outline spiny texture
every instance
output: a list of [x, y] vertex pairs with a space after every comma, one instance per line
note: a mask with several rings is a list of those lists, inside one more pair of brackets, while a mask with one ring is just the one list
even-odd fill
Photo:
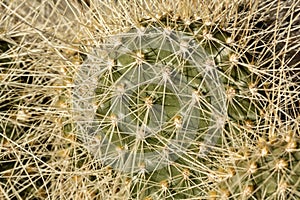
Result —
[[11, 1], [1, 0], [0, 5], [0, 86], [1, 90], [0, 109], [0, 139], [1, 143], [0, 162], [0, 197], [4, 199], [225, 199], [299, 199], [299, 160], [300, 86], [299, 79], [299, 3], [295, 1], [261, 1], [257, 0], [217, 1], [73, 1], [64, 0], [46, 1]]
[[[110, 165], [115, 169], [135, 175], [136, 198], [142, 199], [144, 194], [139, 194], [141, 190], [157, 199], [167, 196], [174, 198], [188, 198], [204, 195], [198, 187], [182, 190], [181, 182], [186, 182], [182, 170], [189, 174], [198, 173], [198, 176], [206, 176], [210, 169], [202, 169], [208, 162], [198, 163], [200, 157], [206, 156], [214, 148], [222, 148], [226, 140], [234, 140], [231, 135], [225, 135], [227, 121], [249, 120], [258, 118], [258, 106], [256, 100], [248, 97], [241, 98], [238, 104], [226, 105], [227, 97], [226, 90], [236, 90], [240, 88], [248, 90], [247, 86], [252, 78], [247, 68], [248, 63], [238, 69], [237, 56], [226, 42], [230, 39], [227, 33], [217, 29], [208, 34], [208, 27], [204, 25], [201, 20], [195, 19], [188, 23], [180, 19], [173, 19], [168, 16], [164, 16], [159, 20], [163, 23], [170, 21], [170, 27], [166, 25], [162, 27], [156, 22], [149, 22], [142, 20], [141, 24], [146, 26], [134, 28], [125, 33], [114, 35], [104, 39], [103, 44], [95, 48], [96, 55], [89, 55], [79, 71], [78, 76], [75, 80], [74, 97], [74, 109], [78, 116], [78, 128], [83, 136], [87, 138], [87, 145], [103, 163]], [[196, 175], [191, 183], [196, 185], [201, 182]], [[165, 187], [172, 192], [162, 191], [159, 184], [163, 182]], [[152, 181], [159, 185], [145, 183], [145, 181]], [[240, 137], [240, 133], [236, 132], [235, 137]], [[230, 73], [225, 72], [232, 66]]]

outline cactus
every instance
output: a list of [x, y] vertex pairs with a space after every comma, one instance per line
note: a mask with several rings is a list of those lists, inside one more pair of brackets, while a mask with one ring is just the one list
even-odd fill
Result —
[[219, 169], [219, 173], [223, 174], [223, 178], [218, 181], [218, 192], [220, 196], [222, 192], [243, 198], [272, 199], [282, 198], [283, 199], [293, 199], [298, 193], [294, 191], [299, 191], [299, 157], [300, 155], [297, 149], [299, 138], [294, 134], [292, 130], [282, 130], [286, 132], [286, 134], [284, 138], [269, 141], [261, 140], [258, 142], [257, 149], [250, 149], [237, 152], [236, 156], [232, 156], [235, 160], [235, 168], [228, 169], [228, 168]]
[[299, 3], [295, 0], [290, 1], [256, 0], [218, 1], [165, 1], [153, 0], [115, 1], [71, 0], [48, 1], [4, 1], [0, 2], [0, 113], [0, 199], [212, 199], [299, 199], [299, 112], [300, 87], [299, 80]]
[[[239, 64], [239, 59], [247, 59], [247, 57], [237, 58], [237, 52], [227, 43], [230, 39], [229, 33], [219, 30], [208, 32], [208, 28], [200, 19], [194, 19], [188, 23], [177, 18], [175, 25], [162, 23], [176, 21], [168, 16], [162, 16], [159, 22], [147, 22], [144, 18], [140, 23], [140, 27], [130, 29], [128, 32], [107, 37], [102, 44], [94, 49], [94, 53], [88, 56], [80, 69], [76, 78], [73, 99], [76, 119], [82, 139], [97, 158], [107, 165], [111, 166], [116, 170], [131, 174], [134, 180], [133, 198], [142, 199], [149, 195], [154, 199], [167, 198], [189, 198], [205, 195], [199, 188], [200, 183], [199, 177], [207, 177], [210, 169], [203, 169], [203, 165], [212, 164], [203, 157], [210, 157], [210, 150], [218, 148], [224, 148], [225, 143], [241, 136], [238, 130], [229, 129], [226, 125], [232, 122], [244, 121], [249, 123], [260, 118], [259, 113], [261, 109], [258, 100], [245, 95], [239, 97], [234, 95], [238, 91], [250, 93], [250, 85], [257, 76], [250, 73], [249, 69], [250, 63]], [[186, 188], [189, 184], [195, 185], [191, 189]], [[194, 175], [193, 180], [187, 174]]]

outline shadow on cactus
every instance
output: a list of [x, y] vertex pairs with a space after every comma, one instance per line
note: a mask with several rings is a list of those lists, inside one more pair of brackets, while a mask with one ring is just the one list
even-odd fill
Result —
[[[133, 187], [133, 191], [145, 191], [144, 195], [137, 194], [138, 198], [150, 195], [154, 198], [159, 198], [168, 196], [184, 198], [201, 194], [200, 188], [194, 187], [186, 190], [186, 184], [201, 185], [201, 174], [192, 172], [202, 163], [201, 159], [210, 155], [214, 148], [221, 148], [224, 138], [227, 120], [253, 120], [257, 118], [258, 106], [248, 99], [242, 99], [237, 103], [230, 103], [229, 99], [233, 101], [234, 92], [242, 88], [252, 76], [245, 67], [239, 67], [233, 62], [237, 62], [234, 52], [227, 43], [230, 39], [225, 32], [219, 31], [208, 34], [206, 28], [198, 19], [194, 22], [188, 25], [182, 24], [181, 28], [171, 27], [161, 27], [154, 23], [137, 28], [133, 28], [125, 33], [110, 36], [104, 39], [103, 43], [94, 49], [94, 53], [89, 55], [76, 76], [73, 103], [77, 128], [81, 132], [80, 136], [92, 153], [104, 163], [111, 166], [115, 169], [131, 174], [133, 178], [141, 179]], [[174, 187], [171, 193], [166, 192], [168, 187]], [[150, 182], [162, 184], [156, 184], [152, 187]], [[182, 186], [186, 191], [180, 191]], [[198, 177], [193, 180], [190, 176]]]

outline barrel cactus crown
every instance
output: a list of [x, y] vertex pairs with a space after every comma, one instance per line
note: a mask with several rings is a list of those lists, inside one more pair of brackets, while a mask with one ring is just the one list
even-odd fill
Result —
[[[172, 19], [174, 23], [161, 25], [157, 22], [142, 20], [140, 26], [130, 29], [126, 32], [105, 37], [100, 45], [94, 48], [94, 52], [89, 54], [79, 70], [75, 83], [73, 103], [77, 124], [77, 128], [81, 133], [81, 137], [93, 154], [104, 163], [118, 170], [128, 173], [140, 180], [133, 187], [138, 198], [151, 194], [159, 198], [163, 187], [173, 187], [177, 198], [185, 198], [200, 194], [199, 188], [195, 189], [191, 188], [181, 193], [180, 185], [185, 183], [188, 176], [201, 165], [201, 159], [210, 155], [214, 148], [220, 148], [224, 142], [227, 121], [253, 120], [257, 117], [259, 108], [253, 100], [244, 98], [238, 104], [230, 103], [234, 96], [236, 91], [249, 86], [252, 77], [246, 67], [237, 65], [239, 59], [235, 52], [230, 46], [231, 39], [229, 34], [219, 29], [212, 31], [199, 19], [187, 22], [177, 19]], [[159, 20], [164, 23], [170, 18], [166, 17]], [[136, 192], [146, 190], [143, 195]], [[156, 183], [152, 187], [149, 181]], [[168, 197], [174, 195], [165, 193]]]

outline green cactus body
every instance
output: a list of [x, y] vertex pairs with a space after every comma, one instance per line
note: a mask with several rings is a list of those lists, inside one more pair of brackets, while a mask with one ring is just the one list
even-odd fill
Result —
[[[140, 199], [149, 197], [153, 199], [170, 198], [176, 198], [181, 199], [199, 195], [203, 192], [197, 186], [201, 185], [201, 177], [207, 176], [194, 171], [195, 167], [190, 164], [202, 165], [199, 158], [209, 155], [214, 146], [220, 146], [226, 121], [230, 118], [235, 121], [255, 118], [257, 110], [248, 99], [239, 98], [237, 106], [228, 104], [226, 90], [230, 84], [237, 90], [243, 86], [239, 83], [247, 82], [248, 72], [240, 67], [236, 67], [227, 72], [232, 65], [230, 58], [234, 53], [225, 42], [228, 34], [218, 31], [209, 35], [205, 33], [206, 28], [198, 20], [188, 26], [178, 23], [176, 27], [161, 27], [155, 23], [149, 24], [144, 27], [131, 29], [130, 31], [105, 38], [103, 44], [96, 48], [94, 54], [89, 55], [87, 59], [83, 64], [75, 81], [76, 87], [74, 91], [74, 109], [80, 112], [76, 113], [78, 129], [82, 132], [81, 137], [91, 151], [104, 163], [111, 166], [115, 169], [131, 174], [130, 177], [134, 180], [132, 185], [133, 197]], [[200, 149], [196, 146], [201, 143], [205, 144]], [[94, 142], [97, 137], [99, 142]], [[191, 189], [186, 189], [189, 184]]]

